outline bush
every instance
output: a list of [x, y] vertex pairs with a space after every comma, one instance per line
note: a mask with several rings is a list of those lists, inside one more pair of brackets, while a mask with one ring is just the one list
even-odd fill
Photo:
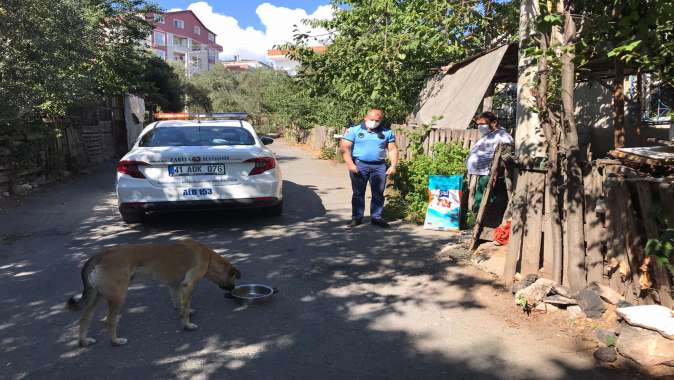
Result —
[[458, 144], [437, 143], [433, 148], [432, 155], [421, 154], [415, 155], [412, 159], [403, 161], [399, 164], [398, 173], [394, 179], [392, 191], [388, 198], [385, 214], [387, 218], [402, 218], [419, 224], [423, 223], [428, 205], [428, 175], [460, 175], [466, 172], [465, 161], [468, 151]]
[[330, 147], [330, 146], [326, 147], [323, 147], [319, 156], [319, 159], [324, 160], [334, 160], [336, 157], [336, 150], [334, 146]]

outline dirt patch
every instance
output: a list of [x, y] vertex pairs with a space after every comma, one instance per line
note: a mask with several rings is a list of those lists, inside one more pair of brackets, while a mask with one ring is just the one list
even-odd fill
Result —
[[[515, 304], [515, 300], [511, 291], [504, 286], [500, 276], [494, 273], [494, 259], [492, 255], [498, 258], [505, 255], [507, 247], [484, 243], [474, 254], [467, 251], [467, 241], [444, 249], [435, 256], [439, 261], [451, 259], [459, 261], [462, 266], [461, 270], [485, 281], [491, 281], [495, 285], [476, 288], [473, 294], [477, 301], [488, 306], [490, 314], [502, 318], [508, 327], [516, 329], [526, 329], [530, 331], [535, 331], [537, 336], [557, 346], [561, 352], [574, 352], [591, 358], [595, 350], [602, 346], [596, 336], [596, 329], [602, 329], [616, 331], [619, 325], [615, 305], [607, 305], [607, 310], [600, 319], [589, 319], [585, 317], [572, 317], [564, 308], [553, 311], [532, 310], [528, 312], [523, 311], [521, 307]], [[624, 375], [642, 375], [632, 362], [620, 357], [615, 363], [597, 363], [598, 367], [616, 371]]]

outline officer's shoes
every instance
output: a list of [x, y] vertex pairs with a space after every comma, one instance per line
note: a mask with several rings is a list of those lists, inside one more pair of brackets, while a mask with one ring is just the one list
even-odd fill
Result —
[[388, 228], [390, 227], [389, 223], [388, 223], [382, 219], [372, 219], [371, 222], [371, 224], [378, 226], [382, 228]]
[[361, 224], [362, 224], [362, 219], [353, 219], [348, 223], [348, 227], [355, 227]]

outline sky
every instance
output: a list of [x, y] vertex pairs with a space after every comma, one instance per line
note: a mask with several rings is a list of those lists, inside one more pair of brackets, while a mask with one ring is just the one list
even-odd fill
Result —
[[[208, 28], [217, 35], [216, 42], [224, 48], [219, 58], [229, 60], [238, 55], [243, 59], [256, 59], [266, 61], [266, 52], [275, 45], [292, 42], [294, 25], [298, 25], [302, 30], [307, 32], [311, 35], [324, 35], [327, 31], [312, 29], [301, 24], [301, 20], [307, 18], [328, 19], [332, 17], [332, 10], [328, 0], [268, 0], [264, 1], [256, 0], [207, 0], [203, 1], [175, 0], [158, 0], [159, 6], [165, 10], [192, 10]], [[321, 41], [315, 41], [311, 45], [318, 45]]]

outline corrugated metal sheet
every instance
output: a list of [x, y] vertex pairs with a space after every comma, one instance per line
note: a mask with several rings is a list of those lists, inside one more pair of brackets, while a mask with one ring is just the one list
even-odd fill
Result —
[[461, 67], [451, 74], [439, 74], [429, 79], [424, 89], [421, 93], [418, 101], [414, 118], [418, 124], [431, 124], [433, 116], [442, 116], [442, 119], [435, 122], [435, 127], [441, 129], [466, 129], [471, 119], [474, 115], [508, 48], [507, 44], [479, 57], [472, 62]]

